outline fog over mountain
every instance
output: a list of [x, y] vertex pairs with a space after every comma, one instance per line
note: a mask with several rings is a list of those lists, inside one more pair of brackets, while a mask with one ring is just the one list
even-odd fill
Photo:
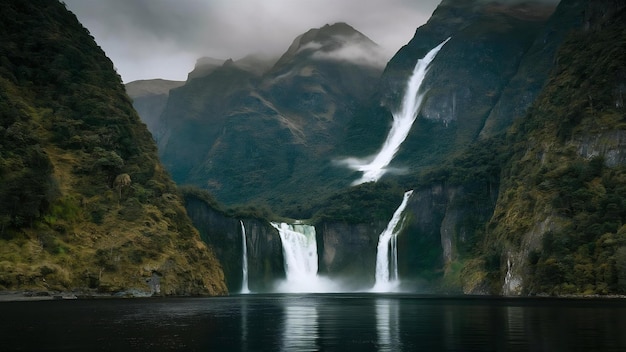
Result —
[[[359, 1], [353, 0], [340, 2], [329, 0], [311, 2], [282, 0], [260, 1], [241, 0], [231, 1], [211, 1], [189, 0], [175, 1], [109, 0], [105, 1], [89, 0], [66, 0], [67, 8], [75, 13], [113, 62], [125, 82], [141, 79], [159, 78], [175, 80], [184, 80], [198, 58], [209, 57], [238, 60], [251, 53], [260, 52], [279, 55], [286, 50], [285, 44], [290, 42], [298, 34], [327, 23], [344, 22], [349, 23], [384, 48], [386, 57], [381, 60], [377, 59], [368, 63], [385, 61], [412, 37], [416, 28], [427, 20], [440, 1], [430, 0], [415, 2], [403, 0], [382, 1], [376, 0]], [[336, 55], [351, 56], [354, 52], [346, 50]]]

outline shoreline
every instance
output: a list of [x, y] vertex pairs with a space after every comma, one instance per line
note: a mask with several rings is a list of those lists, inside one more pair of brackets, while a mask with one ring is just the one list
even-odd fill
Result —
[[[140, 298], [156, 298], [169, 297], [164, 295], [154, 295], [147, 292], [133, 290], [114, 293], [105, 293], [78, 291], [39, 291], [27, 290], [25, 291], [0, 291], [0, 303], [5, 302], [37, 301], [60, 300], [83, 300], [102, 299], [123, 298], [127, 299]], [[590, 300], [622, 300], [626, 299], [626, 295], [613, 294], [609, 295], [575, 295], [570, 294], [561, 296], [543, 295], [508, 296], [502, 295], [493, 296], [485, 295], [455, 295], [454, 298], [461, 298], [465, 297], [470, 299], [481, 298], [498, 300], [503, 299], [534, 299], [532, 298], [541, 299], [545, 298], [552, 299], [575, 300], [573, 299]], [[213, 297], [211, 296], [204, 296], [190, 295], [188, 296], [168, 296], [177, 298], [186, 297]], [[443, 298], [452, 296], [446, 295], [438, 295], [426, 295], [432, 297], [436, 296]]]

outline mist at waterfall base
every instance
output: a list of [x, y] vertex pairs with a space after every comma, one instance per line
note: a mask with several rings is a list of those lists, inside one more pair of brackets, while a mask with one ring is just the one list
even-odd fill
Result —
[[426, 92], [421, 89], [422, 84], [430, 66], [439, 51], [451, 38], [447, 39], [431, 50], [421, 59], [417, 61], [412, 74], [408, 80], [406, 90], [399, 111], [392, 112], [393, 120], [391, 128], [380, 150], [376, 155], [364, 158], [356, 158], [352, 157], [337, 161], [338, 164], [347, 166], [349, 168], [363, 173], [361, 177], [353, 182], [353, 186], [368, 182], [377, 182], [385, 173], [394, 170], [399, 173], [399, 169], [392, 169], [388, 167], [391, 162], [397, 153], [401, 145], [407, 137], [416, 119], [422, 104]]

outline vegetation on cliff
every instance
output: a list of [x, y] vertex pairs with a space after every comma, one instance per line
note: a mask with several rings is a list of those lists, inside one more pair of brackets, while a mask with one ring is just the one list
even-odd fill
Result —
[[145, 126], [140, 121], [111, 62], [73, 15], [60, 2], [43, 0], [26, 1], [2, 1], [0, 10], [0, 179], [0, 290], [98, 290], [102, 292], [137, 290], [151, 292], [146, 280], [154, 276], [160, 277], [161, 292], [167, 294], [226, 294], [221, 267], [210, 250], [201, 242], [186, 213], [175, 186], [159, 162], [155, 144]]
[[609, 20], [590, 30], [581, 30], [569, 36], [558, 52], [556, 65], [548, 82], [526, 117], [518, 121], [508, 133], [507, 144], [511, 146], [513, 157], [504, 164], [500, 196], [494, 215], [487, 228], [487, 234], [481, 248], [480, 265], [492, 292], [500, 292], [507, 273], [523, 280], [522, 294], [626, 294], [626, 164], [623, 155], [623, 139], [626, 134], [626, 112], [623, 101], [624, 87], [626, 80], [626, 14], [623, 10]]

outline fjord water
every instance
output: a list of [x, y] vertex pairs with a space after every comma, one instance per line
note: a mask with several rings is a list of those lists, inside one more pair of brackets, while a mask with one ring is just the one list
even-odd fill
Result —
[[401, 145], [407, 137], [416, 119], [422, 104], [425, 93], [421, 87], [430, 65], [440, 50], [450, 39], [450, 37], [437, 46], [430, 50], [423, 58], [418, 60], [411, 75], [408, 80], [406, 90], [402, 100], [400, 109], [392, 113], [393, 119], [391, 128], [381, 148], [377, 154], [368, 158], [363, 159], [355, 158], [347, 158], [339, 163], [346, 165], [354, 170], [363, 172], [362, 176], [353, 182], [353, 186], [368, 182], [376, 182], [388, 171], [387, 168], [397, 153]]
[[399, 282], [397, 260], [398, 256], [397, 249], [397, 237], [402, 227], [402, 216], [409, 199], [414, 190], [410, 190], [404, 193], [402, 202], [396, 210], [387, 226], [380, 236], [377, 248], [375, 280], [375, 285], [372, 291], [377, 292], [393, 292], [398, 286]]
[[626, 301], [619, 299], [487, 298], [477, 297], [438, 297], [411, 295], [362, 293], [358, 294], [305, 294], [244, 295], [210, 298], [166, 298], [32, 301], [28, 302], [0, 302], [0, 350], [40, 351], [45, 350], [88, 351], [402, 351], [626, 351]]

